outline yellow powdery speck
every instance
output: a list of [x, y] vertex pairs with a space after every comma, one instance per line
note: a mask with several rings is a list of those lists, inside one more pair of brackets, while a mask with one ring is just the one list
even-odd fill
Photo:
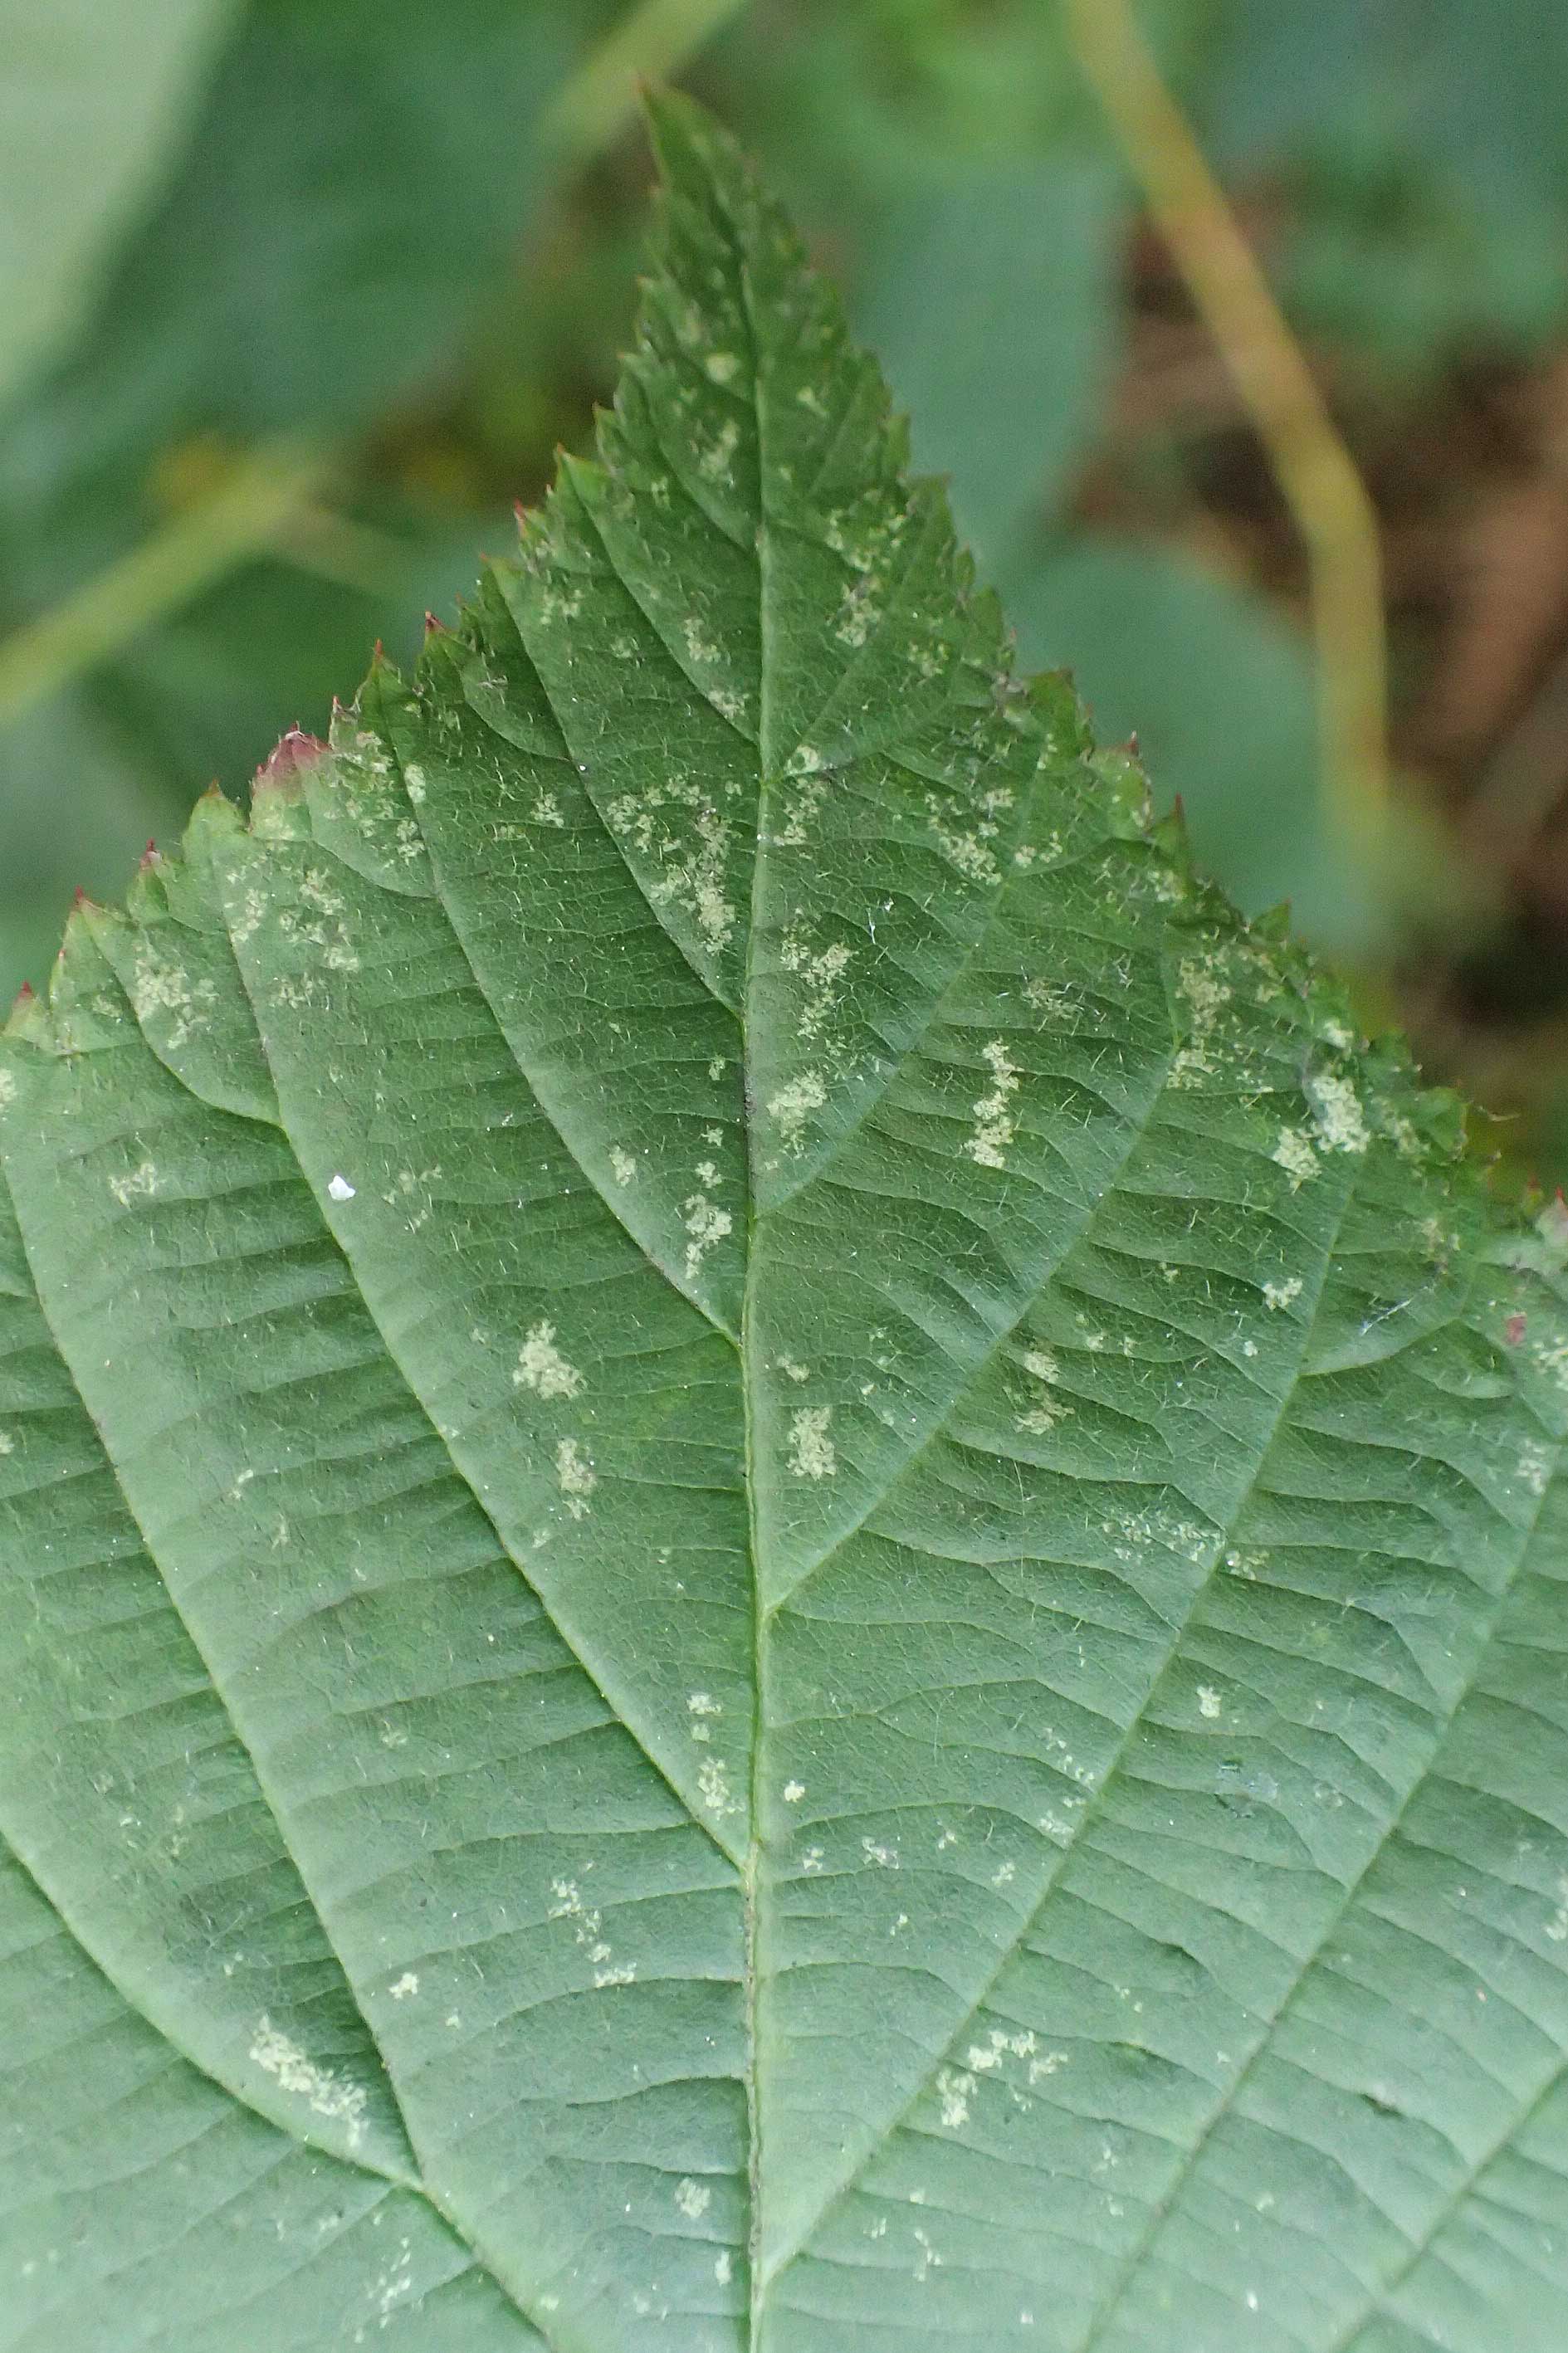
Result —
[[684, 1270], [687, 1282], [694, 1282], [699, 1273], [705, 1256], [733, 1230], [733, 1217], [703, 1194], [690, 1197], [683, 1205], [685, 1228], [690, 1239], [685, 1250]]
[[1184, 958], [1179, 971], [1179, 987], [1191, 1012], [1190, 1035], [1173, 1060], [1171, 1083], [1179, 1086], [1192, 1086], [1215, 1071], [1211, 1050], [1215, 1043], [1214, 1033], [1224, 1008], [1232, 1000], [1232, 988], [1218, 978], [1211, 965], [1199, 958]]
[[1288, 1176], [1293, 1192], [1319, 1174], [1319, 1165], [1311, 1140], [1302, 1130], [1283, 1127], [1270, 1156]]
[[556, 1345], [556, 1327], [549, 1321], [541, 1321], [528, 1331], [513, 1376], [514, 1386], [527, 1388], [546, 1399], [577, 1396], [584, 1388], [584, 1375], [569, 1363]]
[[707, 1692], [694, 1692], [688, 1696], [688, 1712], [693, 1720], [689, 1728], [692, 1739], [700, 1745], [707, 1745], [712, 1738], [708, 1719], [723, 1715], [722, 1704]]
[[798, 1409], [791, 1417], [789, 1437], [790, 1472], [798, 1478], [818, 1480], [836, 1474], [836, 1450], [829, 1434], [832, 1409], [829, 1407]]
[[944, 859], [970, 882], [990, 885], [999, 882], [1001, 875], [991, 842], [999, 831], [995, 820], [983, 820], [971, 834], [960, 831], [945, 822], [942, 805], [936, 796], [927, 796], [929, 829]]
[[1023, 991], [1026, 1001], [1047, 1018], [1054, 1021], [1071, 1022], [1080, 1017], [1083, 1009], [1080, 998], [1069, 988], [1034, 977], [1025, 981]]
[[1530, 1441], [1522, 1448], [1517, 1468], [1517, 1474], [1522, 1485], [1532, 1494], [1539, 1497], [1544, 1494], [1549, 1481], [1552, 1461], [1552, 1450], [1539, 1442]]
[[1039, 1435], [1045, 1435], [1062, 1421], [1071, 1417], [1073, 1409], [1054, 1394], [1054, 1386], [1059, 1377], [1058, 1361], [1053, 1352], [1043, 1348], [1025, 1352], [1022, 1358], [1023, 1368], [1039, 1386], [1034, 1400], [1026, 1410], [1017, 1417], [1016, 1426], [1021, 1430]]
[[1231, 988], [1217, 978], [1210, 967], [1198, 959], [1184, 959], [1180, 968], [1180, 986], [1192, 1010], [1195, 1025], [1204, 1029], [1212, 1028], [1232, 996]]
[[716, 482], [728, 480], [734, 459], [739, 445], [739, 427], [732, 417], [725, 422], [711, 447], [698, 453], [698, 468], [706, 478]]
[[785, 969], [800, 977], [805, 993], [798, 1015], [798, 1031], [801, 1039], [810, 1042], [819, 1036], [836, 1010], [842, 993], [842, 981], [854, 953], [843, 943], [835, 943], [815, 954], [799, 930], [791, 928], [781, 944], [781, 961]]
[[1349, 1080], [1330, 1074], [1319, 1074], [1308, 1081], [1307, 1090], [1322, 1148], [1353, 1154], [1365, 1153], [1371, 1140], [1358, 1096]]
[[966, 1140], [965, 1151], [979, 1165], [1001, 1169], [1005, 1166], [1005, 1151], [1014, 1139], [1017, 1116], [1012, 1106], [1019, 1087], [1019, 1075], [1001, 1039], [991, 1040], [982, 1048], [982, 1058], [992, 1072], [993, 1087], [971, 1106], [977, 1124], [974, 1133]]
[[[732, 937], [736, 913], [724, 888], [731, 828], [710, 802], [702, 787], [689, 778], [676, 774], [640, 794], [622, 795], [607, 812], [612, 828], [630, 835], [640, 856], [657, 861], [661, 871], [649, 893], [655, 907], [674, 904], [693, 917], [705, 946], [716, 954]], [[691, 812], [689, 828], [678, 814], [682, 809]]]
[[576, 1520], [588, 1515], [589, 1508], [588, 1499], [598, 1485], [597, 1474], [575, 1439], [567, 1438], [560, 1440], [556, 1451], [556, 1464], [558, 1485], [567, 1501], [567, 1513]]
[[731, 1791], [726, 1765], [720, 1757], [711, 1756], [704, 1759], [698, 1772], [697, 1780], [699, 1795], [705, 1809], [715, 1816], [735, 1814], [742, 1810]]
[[134, 1198], [150, 1197], [155, 1192], [158, 1179], [156, 1167], [151, 1159], [143, 1159], [135, 1169], [124, 1175], [108, 1178], [108, 1188], [122, 1208], [128, 1208]]
[[172, 1017], [165, 1042], [168, 1050], [178, 1050], [196, 1030], [208, 1025], [217, 1004], [217, 983], [208, 977], [195, 983], [178, 961], [163, 959], [150, 941], [143, 938], [139, 945], [131, 994], [138, 1021], [143, 1024], [164, 1013]]
[[809, 846], [808, 828], [826, 797], [826, 780], [819, 775], [809, 772], [792, 803], [784, 827], [774, 838], [775, 845], [781, 848], [805, 848]]
[[968, 2122], [969, 2114], [969, 2098], [976, 2087], [976, 2078], [966, 2071], [945, 2068], [938, 2073], [936, 2086], [940, 2103], [941, 2122], [945, 2129], [957, 2130]]
[[346, 2126], [349, 2147], [357, 2147], [364, 2137], [363, 2113], [368, 2097], [365, 2088], [350, 2082], [334, 2070], [320, 2066], [263, 2014], [259, 2020], [249, 2053], [252, 2062], [275, 2079], [284, 2092], [305, 2099], [314, 2113]]
[[609, 1155], [611, 1168], [618, 1185], [624, 1186], [631, 1182], [636, 1175], [637, 1164], [635, 1156], [620, 1145], [611, 1146]]
[[710, 666], [717, 664], [721, 658], [718, 649], [712, 639], [704, 635], [701, 624], [695, 617], [688, 616], [683, 624], [683, 632], [688, 652], [693, 661], [699, 666]]
[[810, 1113], [823, 1107], [826, 1101], [826, 1090], [820, 1072], [813, 1070], [804, 1072], [773, 1095], [768, 1103], [768, 1113], [779, 1130], [787, 1149], [797, 1153], [801, 1147], [801, 1133]]

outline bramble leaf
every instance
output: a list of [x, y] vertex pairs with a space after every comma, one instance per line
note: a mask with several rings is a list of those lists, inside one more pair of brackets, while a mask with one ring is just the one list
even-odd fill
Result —
[[33, 2353], [312, 2353], [362, 2341], [415, 2353], [842, 2353], [842, 2348], [1549, 2353], [1568, 2289], [1568, 1721], [1560, 1672], [1568, 1334], [1559, 1217], [1510, 1237], [1462, 1155], [1458, 1120], [1267, 924], [1249, 927], [1192, 878], [1128, 755], [1096, 752], [1067, 688], [1011, 676], [1006, 637], [825, 287], [716, 128], [672, 99], [653, 114], [664, 185], [656, 262], [613, 417], [409, 681], [379, 665], [327, 744], [285, 737], [244, 819], [209, 797], [177, 859], [149, 859], [123, 912], [78, 909], [47, 1001], [23, 1004], [0, 1050], [0, 1583], [9, 1703], [0, 1713], [0, 2003], [7, 2070], [0, 2343]]

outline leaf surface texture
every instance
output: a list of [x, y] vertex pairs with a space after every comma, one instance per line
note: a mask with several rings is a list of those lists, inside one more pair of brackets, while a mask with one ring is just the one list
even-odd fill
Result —
[[418, 2353], [827, 2353], [847, 2347], [1176, 2353], [1241, 2343], [1319, 2353], [1554, 2348], [1568, 2276], [1568, 1710], [1562, 1696], [1562, 1442], [1568, 1406], [1559, 1234], [1505, 1235], [1457, 1152], [1457, 1123], [1269, 926], [1249, 928], [1189, 876], [1126, 755], [1097, 753], [1065, 684], [1012, 678], [1006, 637], [827, 290], [720, 132], [672, 100], [654, 118], [664, 185], [655, 266], [614, 414], [409, 681], [380, 665], [327, 746], [286, 737], [245, 820], [214, 797], [118, 912], [78, 911], [48, 1000], [18, 1010], [0, 1059], [0, 1586], [11, 1700], [0, 1721], [0, 1994], [15, 2129], [0, 2179], [7, 2348], [284, 2353], [364, 2340]]

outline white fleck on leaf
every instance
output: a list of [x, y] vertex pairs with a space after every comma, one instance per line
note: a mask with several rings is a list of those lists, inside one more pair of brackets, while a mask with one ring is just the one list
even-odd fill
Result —
[[588, 1499], [599, 1485], [597, 1474], [577, 1440], [568, 1437], [559, 1440], [556, 1450], [556, 1464], [557, 1482], [569, 1515], [579, 1519], [587, 1515], [589, 1506]]
[[791, 1416], [789, 1435], [789, 1469], [796, 1478], [819, 1480], [835, 1475], [837, 1465], [836, 1451], [830, 1433], [832, 1408], [825, 1407], [797, 1409]]
[[[1392, 1040], [1372, 1048], [1276, 923], [1249, 927], [1169, 860], [1131, 753], [1099, 751], [1065, 680], [1013, 678], [1008, 639], [823, 284], [714, 126], [670, 97], [652, 111], [670, 195], [634, 357], [598, 441], [408, 677], [379, 660], [356, 705], [270, 764], [248, 816], [209, 797], [119, 911], [74, 917], [48, 995], [19, 1004], [0, 1043], [0, 2037], [17, 2094], [0, 2258], [29, 2346], [104, 2334], [144, 2348], [442, 2344], [954, 2353], [1038, 2338], [1071, 2353], [1187, 2353], [1204, 2345], [1551, 2347], [1563, 2282], [1552, 2195], [1568, 2172], [1568, 1727], [1560, 1701], [1563, 1445], [1568, 1442], [1568, 1209], [1510, 1220]], [[1008, 331], [1029, 325], [1028, 273], [1072, 237], [1077, 195], [1004, 206]], [[951, 242], [930, 289], [984, 280], [986, 206], [940, 174]], [[972, 363], [935, 297], [907, 321]], [[1110, 253], [1120, 192], [1102, 174], [1095, 238]]]
[[768, 1115], [776, 1124], [786, 1148], [792, 1151], [800, 1149], [803, 1129], [810, 1113], [824, 1107], [827, 1098], [825, 1086], [820, 1072], [814, 1070], [804, 1072], [771, 1096], [767, 1105]]
[[992, 1073], [992, 1085], [972, 1106], [976, 1124], [964, 1147], [970, 1157], [980, 1165], [996, 1169], [1006, 1166], [1006, 1149], [1012, 1143], [1016, 1129], [1015, 1098], [1019, 1091], [1020, 1076], [1001, 1039], [993, 1039], [982, 1048], [982, 1057]]
[[312, 2112], [324, 2118], [342, 2122], [346, 2127], [349, 2146], [356, 2148], [364, 2138], [364, 2116], [367, 2099], [366, 2088], [349, 2080], [338, 2069], [317, 2063], [264, 2014], [258, 2020], [249, 2051], [251, 2060], [288, 2094], [303, 2101]]
[[1371, 1139], [1359, 1096], [1351, 1082], [1341, 1074], [1322, 1072], [1308, 1078], [1307, 1092], [1322, 1149], [1360, 1155], [1367, 1151]]
[[542, 1319], [528, 1331], [512, 1377], [514, 1386], [526, 1388], [546, 1399], [577, 1397], [585, 1386], [583, 1373], [568, 1362], [556, 1345], [556, 1327], [546, 1319]]
[[1319, 1162], [1310, 1138], [1300, 1129], [1282, 1128], [1271, 1154], [1275, 1162], [1287, 1172], [1293, 1191], [1319, 1175]]

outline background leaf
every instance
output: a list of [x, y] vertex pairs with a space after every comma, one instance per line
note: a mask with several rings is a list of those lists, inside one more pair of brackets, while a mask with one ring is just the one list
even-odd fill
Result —
[[988, 572], [994, 574], [1026, 522], [1055, 509], [1088, 443], [1108, 387], [1118, 339], [1113, 278], [1122, 213], [1120, 184], [1105, 164], [1063, 163], [1054, 167], [974, 172], [909, 193], [891, 206], [869, 242], [856, 326], [883, 360], [896, 398], [913, 417], [916, 457], [923, 469], [950, 476], [956, 522]]
[[6, 59], [0, 142], [0, 398], [4, 398], [77, 322], [124, 218], [137, 210], [160, 175], [172, 130], [234, 11], [231, 0], [173, 0], [147, 11], [104, 5], [104, 0], [57, 0], [46, 10], [6, 0], [0, 9], [0, 51]]
[[[287, 430], [325, 447], [414, 395], [454, 358], [515, 269], [540, 172], [534, 122], [589, 13], [486, 0], [465, 8], [459, 45], [426, 7], [252, 0], [219, 58], [160, 203], [122, 252], [75, 346], [6, 413], [0, 441], [0, 618], [16, 622], [68, 595], [212, 489], [256, 438]], [[146, 839], [174, 828], [215, 774], [238, 786], [276, 738], [278, 710], [319, 719], [333, 680], [352, 674], [367, 637], [411, 646], [410, 614], [450, 580], [450, 537], [407, 501], [380, 494], [367, 503], [381, 534], [364, 584], [343, 590], [252, 553], [236, 579], [142, 635], [43, 718], [0, 739], [0, 822], [7, 828], [0, 923], [11, 987], [32, 972], [75, 887], [112, 888]], [[485, 524], [470, 512], [461, 537], [469, 549]], [[54, 776], [70, 808], [60, 827]]]
[[[1316, 786], [1312, 681], [1301, 635], [1241, 586], [1177, 552], [1137, 547], [1086, 534], [1004, 575], [1004, 592], [1026, 664], [1069, 668], [1104, 737], [1124, 740], [1134, 732], [1164, 795], [1181, 797], [1196, 860], [1205, 871], [1222, 870], [1242, 907], [1257, 913], [1286, 900], [1305, 934], [1344, 954], [1363, 953], [1379, 935], [1380, 918], [1343, 849], [1329, 836]], [[1203, 691], [1213, 678], [1224, 681], [1218, 696]]]
[[1568, 210], [1568, 138], [1552, 94], [1568, 70], [1568, 33], [1553, 0], [1509, 0], [1509, 5], [1476, 10], [1457, 0], [1369, 8], [1360, 0], [1332, 0], [1314, 9], [1232, 0], [1203, 115], [1218, 153], [1232, 168], [1269, 169], [1297, 177], [1308, 200], [1304, 221], [1285, 252], [1288, 290], [1308, 321], [1348, 333], [1395, 369], [1425, 371], [1455, 349], [1539, 343], [1562, 325], [1568, 301], [1561, 226]]
[[[0, 996], [44, 971], [74, 888], [110, 892], [149, 837], [170, 837], [209, 779], [241, 795], [284, 714], [321, 732], [355, 648], [375, 636], [409, 654], [419, 605], [448, 607], [453, 549], [503, 545], [512, 501], [537, 494], [558, 445], [586, 448], [626, 332], [647, 158], [633, 131], [590, 162], [563, 132], [591, 89], [675, 65], [745, 132], [901, 372], [931, 310], [876, 291], [921, 282], [916, 240], [939, 197], [967, 207], [966, 266], [946, 265], [950, 303], [969, 302], [972, 334], [938, 339], [947, 418], [928, 460], [950, 470], [984, 573], [1011, 586], [1079, 548], [1092, 586], [1106, 545], [1143, 550], [1151, 579], [1201, 566], [1193, 595], [1125, 592], [1164, 708], [1144, 737], [1176, 744], [1203, 862], [1233, 892], [1287, 897], [1319, 942], [1351, 952], [1363, 1018], [1410, 1024], [1427, 1066], [1491, 1105], [1514, 1187], [1563, 1174], [1563, 1071], [1568, 1058], [1568, 760], [1565, 756], [1568, 153], [1553, 110], [1562, 29], [1544, 0], [1489, 6], [1137, 0], [1139, 19], [1277, 292], [1378, 512], [1388, 594], [1397, 849], [1380, 874], [1346, 860], [1319, 819], [1323, 768], [1289, 659], [1308, 616], [1303, 540], [1235, 395], [1234, 375], [1146, 219], [1075, 55], [1069, 11], [1022, 0], [528, 0], [450, 11], [248, 0], [172, 115], [144, 191], [75, 297], [76, 332], [0, 415]], [[17, 703], [34, 639], [274, 459], [279, 431], [312, 480], [308, 513], [245, 543], [154, 610], [114, 598], [116, 641], [76, 648], [63, 689]], [[1050, 642], [1125, 724], [1093, 638], [1124, 623], [1097, 586], [1081, 629], [1053, 627]], [[28, 185], [63, 222], [87, 185], [61, 135]], [[1020, 437], [1012, 549], [999, 394], [1011, 385]], [[1077, 195], [1098, 181], [1108, 206], [1099, 263], [1089, 267]], [[1180, 661], [1194, 612], [1208, 613], [1226, 659]], [[1276, 764], [1246, 785], [1235, 750], [1253, 742]], [[1029, 209], [1044, 191], [1063, 208], [1060, 240]], [[990, 514], [965, 505], [974, 469], [988, 469]], [[1056, 357], [1078, 395], [1050, 389]], [[1258, 681], [1280, 689], [1265, 725]]]

